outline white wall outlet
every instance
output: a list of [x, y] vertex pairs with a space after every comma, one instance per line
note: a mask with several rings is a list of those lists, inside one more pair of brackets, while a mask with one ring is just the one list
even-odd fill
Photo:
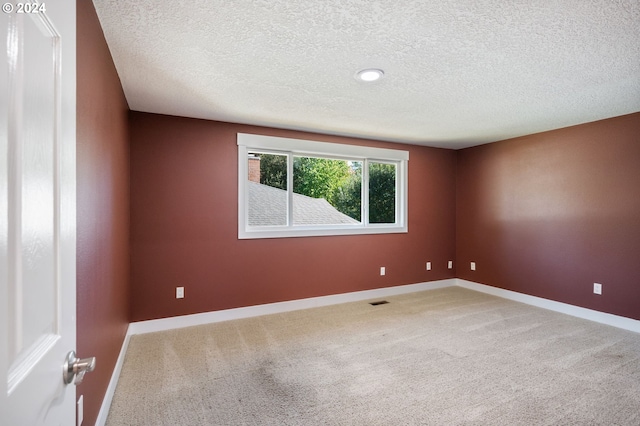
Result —
[[426, 262], [426, 270], [431, 270], [431, 262]]
[[81, 426], [81, 425], [83, 421], [83, 395], [81, 395], [78, 400], [77, 403], [77, 426]]
[[596, 294], [601, 295], [602, 293], [602, 284], [596, 283], [594, 283], [593, 286], [593, 292]]
[[476, 269], [476, 263], [474, 262], [470, 262], [470, 269], [473, 271], [477, 270]]
[[179, 299], [184, 298], [184, 287], [176, 287], [176, 298]]
[[452, 269], [453, 267], [453, 261], [449, 260], [451, 261], [448, 261], [448, 269]]
[[381, 267], [380, 270], [380, 275], [383, 276], [386, 274], [386, 269], [385, 267]]

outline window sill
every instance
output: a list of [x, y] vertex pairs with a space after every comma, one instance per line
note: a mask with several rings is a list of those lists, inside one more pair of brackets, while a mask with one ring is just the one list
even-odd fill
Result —
[[259, 229], [247, 231], [240, 229], [238, 235], [238, 239], [288, 238], [295, 237], [307, 237], [330, 236], [379, 234], [404, 233], [408, 233], [408, 227], [399, 225], [381, 226], [370, 225], [367, 227], [362, 226], [354, 227], [336, 227], [328, 228], [306, 227], [297, 227], [294, 229], [278, 228], [274, 229]]

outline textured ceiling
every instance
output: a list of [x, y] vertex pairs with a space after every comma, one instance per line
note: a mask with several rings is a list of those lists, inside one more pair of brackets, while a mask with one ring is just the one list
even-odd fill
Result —
[[[93, 0], [131, 110], [362, 137], [443, 147], [459, 148], [640, 111], [640, 0], [440, 0], [436, 1], [330, 0], [218, 0], [174, 1], [138, 0]], [[368, 84], [356, 81], [353, 74], [367, 66], [384, 69], [384, 79]]]

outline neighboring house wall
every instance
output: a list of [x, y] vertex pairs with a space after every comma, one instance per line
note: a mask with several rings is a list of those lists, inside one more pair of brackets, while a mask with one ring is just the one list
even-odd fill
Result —
[[[131, 198], [132, 320], [136, 321], [290, 300], [450, 278], [455, 277], [455, 270], [447, 270], [447, 261], [455, 258], [455, 151], [282, 130], [134, 112], [130, 114], [131, 138]], [[237, 177], [237, 132], [409, 150], [409, 233], [402, 234], [361, 235], [250, 240], [238, 240]], [[185, 286], [185, 299], [175, 299], [175, 286]], [[432, 261], [433, 270], [425, 271], [425, 261]], [[379, 276], [380, 266], [386, 266], [386, 276]]]
[[77, 396], [84, 395], [84, 425], [94, 425], [123, 342], [129, 321], [129, 184], [128, 107], [98, 20], [91, 1], [77, 1], [77, 348], [80, 357], [96, 356], [97, 360], [96, 370], [85, 377], [84, 382], [77, 387]]
[[[536, 296], [640, 320], [640, 113], [466, 149], [458, 151], [457, 198], [457, 277]], [[603, 283], [603, 295], [594, 295], [593, 282]], [[471, 271], [468, 264], [476, 261], [477, 271]]]
[[248, 160], [248, 169], [249, 173], [248, 180], [252, 182], [260, 183], [260, 157], [255, 156], [251, 156]]

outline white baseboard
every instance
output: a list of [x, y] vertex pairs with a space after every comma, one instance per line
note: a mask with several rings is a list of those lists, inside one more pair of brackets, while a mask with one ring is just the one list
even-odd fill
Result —
[[473, 282], [461, 279], [456, 279], [456, 285], [468, 289], [485, 293], [534, 306], [566, 314], [576, 317], [639, 333], [640, 333], [640, 321], [629, 318], [606, 313], [576, 306], [538, 297]]
[[430, 282], [383, 288], [325, 296], [232, 309], [130, 323], [127, 335], [141, 334], [238, 319], [331, 305], [365, 300], [453, 286], [458, 286], [550, 310], [593, 321], [631, 331], [640, 333], [640, 321], [559, 302], [456, 278]]
[[106, 392], [104, 396], [98, 416], [96, 421], [95, 426], [105, 426], [109, 411], [119, 378], [130, 339], [129, 331], [130, 325], [128, 328], [115, 366]]
[[211, 323], [258, 316], [331, 305], [365, 300], [434, 289], [448, 287], [456, 285], [456, 278], [443, 280], [384, 288], [303, 299], [246, 307], [173, 317], [161, 319], [136, 322], [129, 324], [128, 335], [148, 333]]

